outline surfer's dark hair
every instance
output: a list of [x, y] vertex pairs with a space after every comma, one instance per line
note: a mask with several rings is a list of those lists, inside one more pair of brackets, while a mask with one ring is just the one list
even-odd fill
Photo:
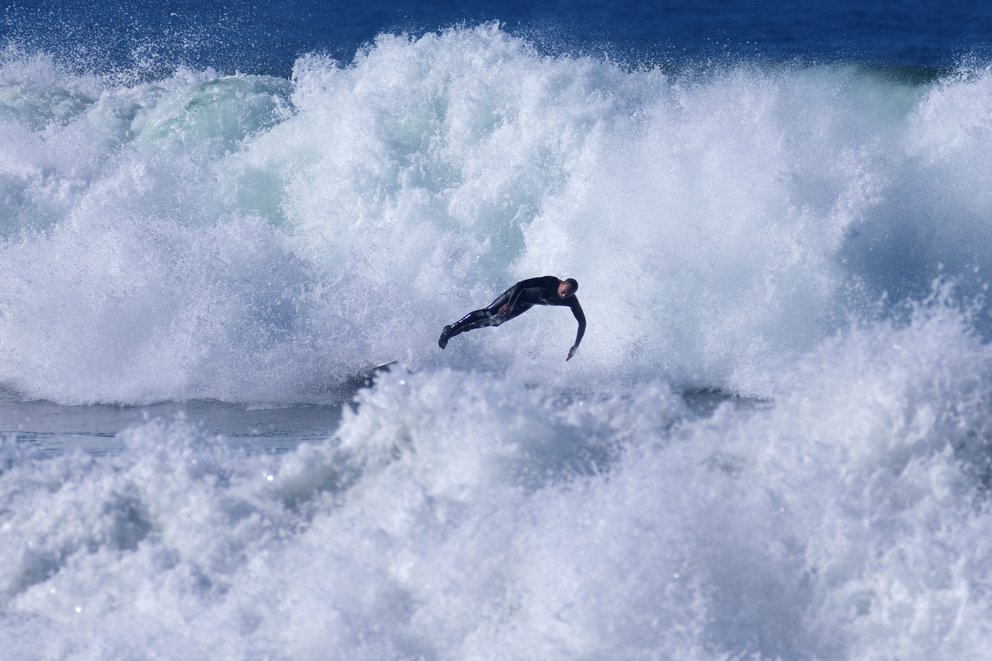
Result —
[[578, 289], [578, 284], [576, 280], [572, 278], [567, 278], [569, 279], [564, 280], [565, 283], [570, 285], [573, 295]]

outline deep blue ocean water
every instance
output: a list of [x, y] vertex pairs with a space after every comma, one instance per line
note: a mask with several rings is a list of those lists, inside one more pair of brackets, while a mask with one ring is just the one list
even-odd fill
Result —
[[[988, 297], [992, 259], [992, 9], [979, 3], [472, 3], [7, 2], [0, 17], [0, 658], [20, 659], [979, 659], [992, 647], [992, 309]], [[537, 307], [502, 327], [465, 333], [439, 349], [440, 329], [521, 279], [544, 274], [576, 277], [589, 328], [576, 356], [566, 363], [576, 321], [563, 309]], [[396, 367], [367, 381], [370, 367], [393, 359]]]
[[383, 31], [417, 35], [455, 25], [499, 21], [510, 32], [531, 38], [550, 52], [604, 54], [636, 65], [760, 57], [774, 61], [857, 62], [890, 67], [952, 67], [966, 56], [988, 56], [992, 31], [992, 8], [986, 3], [963, 0], [820, 2], [702, 0], [698, 2], [494, 2], [326, 2], [319, 0], [275, 0], [271, 2], [101, 2], [73, 0], [56, 3], [9, 2], [0, 22], [0, 36], [31, 47], [66, 53], [101, 66], [130, 66], [139, 63], [157, 70], [183, 62], [194, 67], [211, 66], [228, 73], [287, 75], [298, 55], [323, 52], [345, 63]]

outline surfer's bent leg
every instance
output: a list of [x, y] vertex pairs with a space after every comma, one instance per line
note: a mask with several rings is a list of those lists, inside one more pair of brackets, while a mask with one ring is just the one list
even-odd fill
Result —
[[470, 330], [500, 324], [494, 312], [487, 308], [483, 308], [469, 313], [452, 325], [448, 336], [453, 336]]
[[438, 342], [440, 348], [444, 349], [449, 339], [461, 333], [483, 327], [498, 326], [517, 316], [531, 307], [530, 305], [519, 306], [504, 317], [497, 314], [504, 302], [501, 297], [485, 308], [470, 312], [452, 325], [445, 326]]

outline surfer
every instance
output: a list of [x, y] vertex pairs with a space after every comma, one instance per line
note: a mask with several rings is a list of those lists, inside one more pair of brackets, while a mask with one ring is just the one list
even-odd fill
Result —
[[486, 307], [469, 313], [453, 324], [445, 326], [438, 341], [439, 347], [444, 350], [450, 338], [467, 331], [489, 326], [497, 326], [524, 313], [534, 305], [569, 306], [578, 323], [578, 329], [574, 345], [570, 348], [566, 360], [573, 357], [585, 332], [586, 322], [583, 311], [575, 295], [578, 287], [577, 280], [570, 278], [561, 280], [554, 276], [546, 276], [528, 279], [518, 282], [504, 292]]

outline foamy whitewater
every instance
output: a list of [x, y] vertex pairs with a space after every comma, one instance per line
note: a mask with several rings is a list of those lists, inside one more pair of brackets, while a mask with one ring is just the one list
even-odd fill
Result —
[[[992, 264], [992, 67], [973, 60], [929, 83], [859, 66], [739, 64], [638, 68], [597, 57], [552, 56], [491, 24], [412, 37], [383, 35], [349, 62], [302, 55], [289, 79], [182, 69], [166, 79], [83, 71], [45, 53], [8, 48], [0, 58], [0, 379], [8, 398], [92, 406], [212, 400], [246, 407], [342, 406], [340, 423], [280, 454], [252, 452], [180, 415], [140, 420], [118, 436], [115, 452], [45, 454], [11, 431], [0, 448], [0, 642], [4, 658], [489, 659], [980, 659], [992, 647], [991, 324], [985, 289]], [[576, 277], [590, 327], [577, 356], [565, 364], [576, 321], [562, 308], [536, 308], [508, 325], [461, 335], [439, 351], [439, 330], [520, 279], [545, 274]], [[342, 404], [341, 387], [355, 371], [395, 358], [402, 364]], [[713, 391], [714, 408], [693, 405], [699, 390]]]

